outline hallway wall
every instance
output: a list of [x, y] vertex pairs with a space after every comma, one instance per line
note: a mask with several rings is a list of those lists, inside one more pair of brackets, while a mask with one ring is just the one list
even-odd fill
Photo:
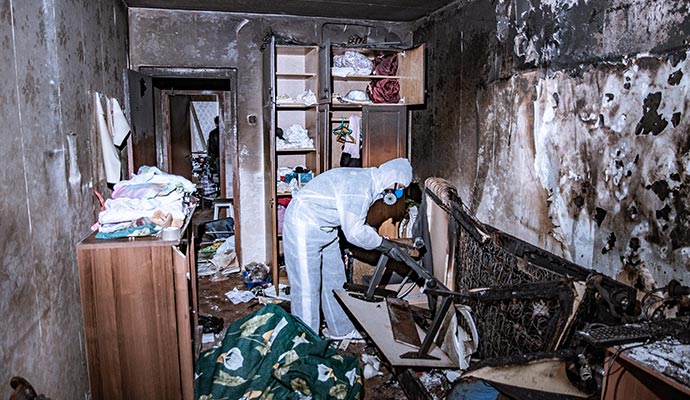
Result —
[[442, 176], [456, 185], [464, 202], [481, 220], [584, 266], [594, 268], [642, 288], [665, 285], [672, 277], [690, 284], [690, 124], [686, 116], [690, 103], [687, 96], [689, 87], [687, 39], [690, 28], [687, 1], [619, 0], [510, 0], [502, 1], [461, 1], [417, 23], [414, 42], [425, 42], [428, 50], [428, 97], [426, 107], [413, 113], [413, 164], [417, 177]]
[[18, 375], [28, 379], [38, 391], [53, 399], [84, 399], [88, 390], [75, 244], [88, 233], [98, 209], [92, 189], [104, 190], [104, 176], [97, 163], [101, 156], [91, 148], [94, 143], [92, 97], [94, 90], [123, 101], [122, 71], [127, 65], [127, 11], [121, 0], [72, 1], [0, 0], [0, 71], [4, 72], [0, 85], [0, 117], [2, 121], [0, 155], [5, 165], [0, 171], [0, 231], [4, 233], [0, 246], [0, 310], [4, 325], [0, 333], [0, 398], [9, 398], [11, 376]]

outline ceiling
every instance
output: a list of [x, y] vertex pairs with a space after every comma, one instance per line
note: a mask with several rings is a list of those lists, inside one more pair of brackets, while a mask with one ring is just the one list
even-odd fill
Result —
[[233, 12], [248, 13], [292, 15], [315, 17], [327, 17], [343, 19], [360, 19], [394, 21], [411, 21], [427, 15], [457, 0], [292, 0], [124, 0], [127, 6], [135, 8], [150, 8]]

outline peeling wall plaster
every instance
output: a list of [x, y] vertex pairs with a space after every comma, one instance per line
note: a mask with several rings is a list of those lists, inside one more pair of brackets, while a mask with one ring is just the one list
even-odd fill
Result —
[[513, 54], [524, 65], [539, 66], [571, 60], [586, 60], [615, 57], [621, 54], [634, 54], [655, 49], [659, 43], [674, 43], [676, 47], [686, 44], [685, 38], [688, 32], [677, 28], [686, 24], [689, 4], [684, 0], [651, 1], [647, 0], [501, 0], [495, 4], [496, 22], [496, 36], [499, 42], [512, 46]]
[[[690, 139], [687, 134], [690, 124], [685, 116], [688, 108], [687, 95], [689, 85], [687, 52], [679, 62], [648, 57], [641, 57], [619, 66], [613, 71], [589, 70], [574, 78], [562, 72], [537, 82], [536, 119], [542, 122], [533, 130], [537, 150], [535, 165], [542, 185], [551, 195], [550, 215], [555, 226], [554, 235], [564, 244], [569, 244], [569, 254], [576, 260], [586, 260], [585, 266], [595, 262], [609, 273], [648, 269], [657, 282], [645, 282], [645, 286], [664, 285], [673, 277], [690, 282], [688, 249], [690, 245], [690, 173], [684, 160], [690, 157]], [[561, 98], [557, 105], [552, 101], [555, 97]]]
[[459, 194], [481, 220], [546, 249], [640, 287], [666, 284], [672, 277], [690, 284], [690, 229], [688, 179], [690, 141], [686, 116], [688, 83], [687, 51], [690, 23], [687, 1], [619, 0], [506, 0], [494, 2], [472, 2], [457, 10], [444, 10], [417, 24], [414, 41], [427, 43], [428, 94], [426, 108], [412, 112], [412, 161], [417, 179], [442, 176], [458, 187]]
[[687, 134], [690, 124], [685, 116], [688, 110], [687, 94], [690, 83], [687, 76], [689, 67], [684, 53], [680, 62], [649, 57], [642, 57], [605, 69], [588, 69], [573, 77], [563, 72], [538, 80], [536, 88], [534, 140], [536, 150], [534, 165], [541, 184], [549, 194], [549, 214], [554, 225], [553, 236], [568, 249], [566, 255], [584, 265], [599, 265], [609, 274], [615, 275], [622, 271], [648, 269], [657, 282], [646, 282], [644, 286], [665, 285], [672, 276], [690, 283], [690, 259], [687, 254], [690, 244], [690, 172], [682, 160], [690, 158], [690, 139]]

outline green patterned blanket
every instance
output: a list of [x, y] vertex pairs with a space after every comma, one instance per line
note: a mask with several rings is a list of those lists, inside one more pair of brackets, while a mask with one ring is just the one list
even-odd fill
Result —
[[196, 365], [195, 398], [201, 400], [240, 400], [333, 399], [342, 400], [359, 399], [362, 386], [361, 372], [358, 357], [341, 357], [330, 342], [322, 339], [307, 326], [277, 305], [267, 305], [252, 314], [233, 323], [228, 329], [221, 346], [202, 353]]

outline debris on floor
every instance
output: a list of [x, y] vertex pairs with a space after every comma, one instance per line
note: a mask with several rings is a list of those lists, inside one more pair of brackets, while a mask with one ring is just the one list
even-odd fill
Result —
[[234, 289], [230, 291], [225, 293], [225, 296], [234, 304], [245, 303], [255, 298], [255, 294], [251, 291], [245, 290], [239, 290], [235, 287]]
[[201, 248], [198, 253], [197, 264], [197, 276], [207, 276], [212, 275], [215, 280], [225, 279], [228, 274], [239, 272], [235, 250], [235, 244], [234, 235], [227, 238], [217, 239]]
[[384, 374], [379, 370], [380, 366], [380, 361], [376, 355], [362, 354], [361, 357], [362, 363], [364, 364], [363, 375], [365, 379], [369, 379], [375, 376], [381, 376]]
[[432, 370], [419, 373], [418, 377], [431, 398], [435, 400], [441, 400], [446, 399], [447, 395], [451, 388], [451, 384], [447, 379], [443, 369], [433, 369]]

